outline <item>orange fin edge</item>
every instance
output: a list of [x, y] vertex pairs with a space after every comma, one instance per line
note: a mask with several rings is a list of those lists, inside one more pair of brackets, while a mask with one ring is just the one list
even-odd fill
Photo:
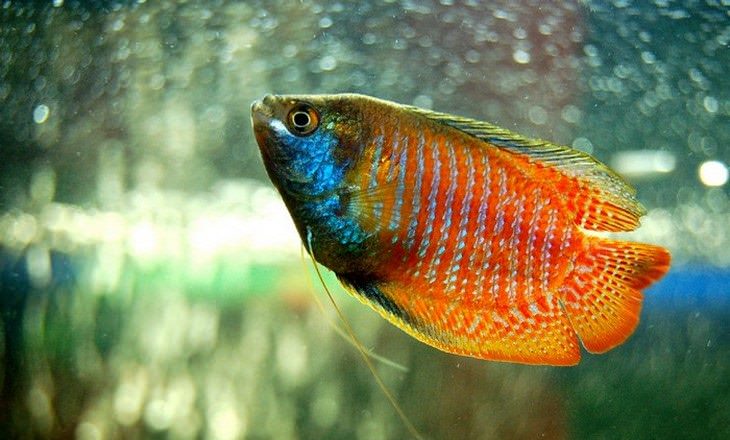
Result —
[[560, 290], [562, 303], [570, 320], [584, 347], [591, 353], [603, 353], [623, 343], [633, 332], [638, 324], [643, 298], [642, 290], [661, 278], [669, 269], [671, 254], [660, 246], [592, 237], [589, 241], [588, 251], [578, 259], [571, 275]]
[[521, 318], [512, 310], [480, 309], [469, 307], [454, 309], [452, 313], [445, 312], [450, 309], [450, 303], [433, 298], [418, 297], [410, 301], [405, 298], [415, 294], [412, 289], [393, 283], [380, 283], [339, 275], [339, 279], [347, 290], [362, 302], [372, 308], [392, 324], [414, 338], [428, 345], [448, 353], [492, 361], [509, 362], [533, 365], [572, 366], [579, 363], [581, 355], [577, 337], [556, 296], [549, 310], [543, 317]]

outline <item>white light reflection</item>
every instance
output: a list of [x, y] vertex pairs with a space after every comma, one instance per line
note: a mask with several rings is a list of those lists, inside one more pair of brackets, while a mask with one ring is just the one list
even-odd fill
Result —
[[617, 153], [612, 157], [611, 166], [619, 173], [628, 177], [647, 177], [658, 174], [665, 174], [673, 171], [676, 166], [676, 157], [671, 153], [666, 151], [644, 150], [631, 150]]
[[131, 227], [130, 235], [129, 237], [130, 253], [134, 256], [143, 258], [153, 256], [159, 253], [160, 245], [158, 238], [159, 234], [155, 225], [148, 221], [143, 221]]
[[701, 164], [698, 171], [699, 177], [702, 183], [707, 186], [716, 187], [722, 186], [726, 184], [729, 177], [729, 173], [726, 165], [719, 161], [712, 160], [710, 161], [706, 161]]
[[194, 274], [213, 275], [218, 264], [274, 264], [293, 260], [299, 256], [299, 238], [284, 204], [273, 189], [265, 185], [249, 181], [224, 181], [210, 192], [197, 194], [133, 192], [120, 199], [120, 209], [116, 211], [83, 208], [79, 206], [53, 202], [41, 205], [36, 213], [11, 212], [0, 215], [0, 245], [14, 251], [23, 251], [27, 249], [46, 249], [45, 253], [31, 251], [28, 260], [38, 285], [48, 282], [50, 267], [46, 256], [51, 250], [67, 253], [85, 252], [94, 249], [97, 263], [90, 273], [92, 285], [101, 290], [113, 290], [119, 281], [125, 259], [130, 258], [146, 268], [158, 265], [195, 268]]
[[42, 104], [36, 107], [33, 112], [33, 119], [35, 123], [40, 124], [44, 123], [48, 119], [50, 112], [49, 106]]

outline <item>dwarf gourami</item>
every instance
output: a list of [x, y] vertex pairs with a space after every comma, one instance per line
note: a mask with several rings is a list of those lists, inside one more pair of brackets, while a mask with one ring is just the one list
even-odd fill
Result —
[[545, 141], [530, 139], [484, 122], [352, 94], [267, 96], [251, 105], [253, 128], [268, 175], [279, 191], [311, 256], [335, 273], [346, 289], [414, 338], [447, 352], [484, 359], [532, 364], [573, 365], [580, 361], [579, 339], [587, 351], [600, 354], [624, 342], [638, 325], [643, 289], [666, 274], [671, 259], [668, 251], [661, 247], [600, 237], [587, 231], [631, 231], [645, 212], [632, 189], [621, 177], [586, 153]]

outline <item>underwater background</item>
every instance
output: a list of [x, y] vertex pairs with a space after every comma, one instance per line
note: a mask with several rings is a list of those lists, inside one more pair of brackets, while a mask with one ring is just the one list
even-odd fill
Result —
[[249, 103], [265, 94], [357, 92], [493, 122], [517, 132], [574, 146], [609, 164], [635, 186], [649, 213], [631, 238], [666, 246], [673, 252], [673, 266], [666, 278], [647, 291], [640, 326], [627, 343], [601, 356], [586, 355], [576, 368], [551, 368], [488, 362], [445, 354], [415, 341], [345, 294], [330, 275], [327, 283], [365, 346], [405, 368], [376, 363], [378, 371], [420, 433], [430, 439], [584, 439], [730, 438], [730, 183], [730, 4], [726, 0], [582, 1], [320, 1], [1, 1], [0, 8], [0, 434], [5, 438], [401, 439], [409, 435], [356, 351], [334, 331], [335, 311], [317, 306], [326, 297], [300, 253], [300, 243], [288, 214], [267, 178], [250, 128]]

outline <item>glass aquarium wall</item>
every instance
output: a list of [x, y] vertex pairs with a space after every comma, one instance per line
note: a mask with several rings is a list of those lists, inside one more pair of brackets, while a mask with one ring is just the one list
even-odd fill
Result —
[[670, 274], [646, 292], [638, 330], [625, 344], [601, 356], [586, 354], [578, 367], [563, 368], [497, 363], [449, 355], [415, 341], [346, 294], [328, 272], [324, 279], [364, 347], [373, 351], [375, 368], [418, 433], [428, 439], [730, 438], [730, 183], [730, 4], [723, 0], [633, 1], [380, 1], [376, 2], [191, 0], [185, 1], [4, 1], [0, 2], [0, 431], [8, 438], [402, 439], [413, 436], [379, 387], [357, 350], [340, 335], [342, 326], [314, 274], [285, 207], [267, 178], [251, 129], [249, 104], [266, 94], [355, 92], [492, 122], [525, 135], [548, 139], [588, 152], [626, 177], [647, 209], [641, 228], [627, 237], [668, 247], [674, 256]]

